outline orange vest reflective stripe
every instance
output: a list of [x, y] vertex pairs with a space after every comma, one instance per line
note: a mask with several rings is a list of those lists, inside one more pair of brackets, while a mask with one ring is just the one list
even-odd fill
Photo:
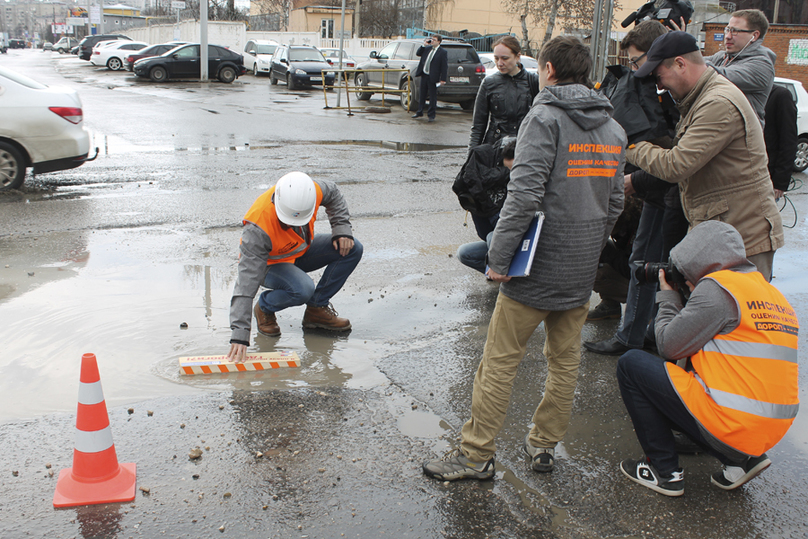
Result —
[[799, 408], [798, 387], [798, 322], [795, 312], [783, 295], [758, 272], [745, 274], [724, 270], [707, 275], [733, 296], [741, 312], [739, 327], [728, 334], [716, 336], [690, 359], [695, 372], [688, 372], [671, 363], [666, 364], [670, 379], [690, 412], [705, 429], [723, 443], [745, 454], [758, 456], [770, 449], [783, 437], [793, 422]]
[[313, 237], [314, 225], [323, 196], [321, 187], [314, 181], [316, 193], [316, 209], [308, 225], [308, 241], [295, 232], [293, 227], [283, 228], [277, 216], [273, 200], [274, 186], [258, 197], [246, 214], [243, 220], [243, 224], [252, 223], [259, 227], [270, 237], [272, 248], [268, 256], [267, 264], [284, 263], [292, 263], [306, 252]]

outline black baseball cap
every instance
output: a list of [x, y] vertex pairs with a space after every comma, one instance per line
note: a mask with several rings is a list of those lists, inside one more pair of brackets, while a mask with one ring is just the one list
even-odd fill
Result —
[[671, 31], [655, 39], [646, 55], [646, 61], [638, 70], [634, 72], [634, 77], [643, 78], [647, 76], [665, 59], [672, 58], [700, 50], [695, 37], [688, 33], [680, 31]]

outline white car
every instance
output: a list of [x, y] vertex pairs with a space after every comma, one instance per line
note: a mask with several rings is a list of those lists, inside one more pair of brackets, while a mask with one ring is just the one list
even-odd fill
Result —
[[[486, 70], [486, 78], [498, 72], [495, 62], [493, 53], [479, 53], [478, 55]], [[536, 73], [538, 70], [538, 62], [534, 58], [521, 54], [520, 61], [524, 69], [528, 72]]]
[[[340, 50], [337, 48], [321, 48], [320, 50], [329, 64], [335, 68], [339, 68], [340, 58]], [[358, 64], [358, 62], [343, 50], [341, 55], [342, 57], [342, 69], [355, 69]], [[346, 75], [348, 80], [353, 79], [353, 73], [347, 73]], [[342, 79], [341, 74], [338, 80]]]
[[797, 153], [794, 166], [795, 171], [801, 172], [808, 168], [808, 93], [800, 81], [785, 78], [775, 77], [774, 83], [787, 89], [791, 94], [797, 106], [797, 126], [798, 140]]
[[129, 41], [108, 41], [106, 42], [100, 42], [93, 50], [90, 60], [91, 64], [98, 66], [105, 66], [114, 71], [124, 69], [126, 65], [126, 58], [134, 52], [143, 49], [149, 45], [143, 42]]
[[83, 126], [83, 116], [81, 100], [75, 90], [47, 86], [0, 66], [0, 123], [0, 190], [20, 188], [24, 180], [27, 167], [33, 167], [35, 174], [75, 168], [89, 160], [90, 141], [89, 135]]
[[245, 46], [243, 60], [245, 69], [252, 72], [255, 77], [261, 74], [265, 74], [269, 75], [270, 69], [270, 61], [279, 43], [271, 40], [249, 40]]

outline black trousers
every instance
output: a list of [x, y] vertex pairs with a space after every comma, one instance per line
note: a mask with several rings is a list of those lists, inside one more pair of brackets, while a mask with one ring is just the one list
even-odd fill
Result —
[[436, 114], [437, 92], [437, 87], [436, 83], [431, 83], [427, 74], [420, 76], [419, 97], [419, 106], [417, 112], [419, 114], [423, 114], [425, 102], [428, 96], [429, 104], [427, 114], [429, 118], [434, 118]]

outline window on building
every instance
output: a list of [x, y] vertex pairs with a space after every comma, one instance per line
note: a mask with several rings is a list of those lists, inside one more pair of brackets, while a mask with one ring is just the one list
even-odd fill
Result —
[[334, 19], [321, 19], [321, 38], [326, 39], [334, 39]]

